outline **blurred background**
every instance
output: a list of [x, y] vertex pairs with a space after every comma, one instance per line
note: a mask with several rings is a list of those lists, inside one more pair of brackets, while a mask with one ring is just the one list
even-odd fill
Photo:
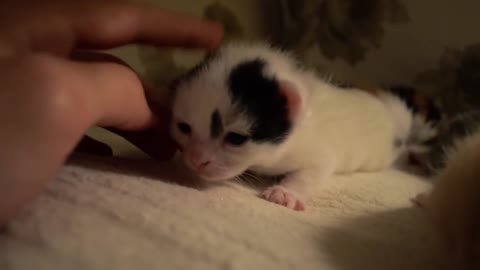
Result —
[[[469, 0], [452, 1], [446, 0], [365, 0], [361, 1], [349, 0], [189, 0], [150, 0], [154, 5], [195, 16], [209, 18], [221, 22], [226, 28], [226, 41], [237, 40], [266, 40], [278, 46], [294, 51], [306, 66], [333, 77], [337, 80], [359, 85], [399, 85], [412, 87], [427, 94], [449, 100], [446, 106], [453, 110], [479, 100], [476, 88], [480, 85], [480, 38], [475, 27], [479, 21], [480, 2]], [[130, 64], [148, 80], [155, 85], [161, 97], [165, 83], [185, 71], [202, 58], [203, 52], [129, 46], [112, 51]], [[136, 157], [144, 157], [141, 153], [121, 139], [95, 127], [88, 134], [113, 146], [115, 154]]]

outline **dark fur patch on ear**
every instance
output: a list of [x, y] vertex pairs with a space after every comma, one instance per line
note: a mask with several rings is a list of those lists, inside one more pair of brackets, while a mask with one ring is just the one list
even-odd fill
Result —
[[279, 90], [279, 82], [274, 78], [268, 78], [263, 74], [263, 70], [267, 64], [263, 59], [254, 59], [242, 63], [238, 65], [232, 70], [228, 80], [229, 89], [233, 104], [240, 107], [240, 110], [244, 111], [253, 122], [250, 132], [252, 140], [259, 142], [281, 143], [286, 137], [291, 129], [291, 123], [289, 119], [288, 102], [285, 96], [283, 96]]

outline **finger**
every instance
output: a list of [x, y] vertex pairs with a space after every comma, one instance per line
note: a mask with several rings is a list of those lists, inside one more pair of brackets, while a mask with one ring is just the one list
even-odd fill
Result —
[[96, 48], [106, 49], [132, 43], [143, 43], [151, 45], [166, 46], [171, 46], [189, 48], [207, 48], [212, 49], [218, 46], [223, 36], [223, 30], [220, 24], [213, 22], [163, 10], [153, 6], [144, 4], [144, 5], [129, 3], [108, 2], [98, 6], [93, 10], [89, 10], [90, 13], [76, 12], [74, 24], [74, 28], [79, 47]]
[[[170, 121], [171, 118], [170, 111], [160, 104], [153, 104], [149, 102], [150, 109], [155, 113], [155, 127], [147, 130], [134, 132], [125, 131], [114, 128], [110, 128], [109, 130], [121, 136], [138, 147], [144, 152], [153, 158], [161, 160], [166, 160], [171, 158], [174, 154], [176, 150], [176, 145], [174, 141], [169, 135]], [[72, 55], [72, 59], [90, 62], [96, 62], [101, 61], [106, 62], [117, 63], [129, 68], [128, 64], [116, 57], [108, 54], [88, 51], [77, 51]], [[151, 93], [155, 90], [146, 83], [142, 83], [145, 91]]]
[[28, 50], [42, 51], [64, 56], [69, 54], [75, 47], [94, 49], [106, 49], [134, 43], [138, 43], [158, 46], [213, 49], [219, 45], [223, 35], [223, 29], [219, 24], [201, 19], [173, 13], [150, 5], [119, 0], [113, 1], [66, 1], [38, 0], [36, 1], [12, 1], [1, 4], [0, 11], [0, 32], [4, 38], [0, 44], [0, 54], [10, 55], [16, 52]]
[[77, 78], [80, 84], [83, 80], [93, 96], [99, 98], [95, 103], [98, 114], [98, 118], [96, 124], [105, 127], [114, 127], [125, 130], [140, 130], [151, 126], [156, 122], [156, 118], [149, 106], [145, 94], [142, 81], [135, 73], [125, 66], [113, 63], [74, 63], [72, 66], [72, 71], [77, 73]]
[[[134, 131], [120, 130], [117, 128], [109, 128], [109, 130], [126, 139], [152, 158], [160, 160], [167, 160], [173, 157], [177, 149], [176, 143], [170, 135], [169, 131], [170, 129], [171, 114], [170, 110], [162, 104], [153, 104], [149, 102], [150, 108], [155, 115], [155, 125], [148, 129], [139, 131]], [[148, 86], [144, 83], [144, 88]], [[149, 91], [153, 91], [151, 88]]]
[[[152, 115], [146, 103], [141, 83], [135, 74], [125, 67], [117, 64], [78, 63], [44, 54], [33, 54], [4, 61], [0, 67], [0, 79], [3, 83], [4, 88], [0, 96], [0, 121], [5, 124], [0, 135], [0, 145], [3, 153], [0, 157], [0, 224], [11, 218], [25, 202], [31, 200], [54, 175], [88, 128], [97, 123], [131, 129], [148, 127], [153, 123]], [[28, 170], [18, 170], [18, 166], [28, 168]]]
[[49, 79], [56, 88], [64, 88], [76, 96], [78, 103], [85, 104], [85, 111], [92, 123], [97, 125], [129, 130], [136, 130], [146, 128], [152, 126], [155, 121], [155, 117], [149, 108], [144, 94], [142, 82], [135, 73], [125, 66], [114, 63], [94, 63], [76, 62], [48, 55], [42, 55], [43, 62], [49, 62], [45, 65], [54, 70]]
[[[132, 67], [118, 57], [105, 53], [96, 52], [92, 51], [80, 50], [75, 50], [71, 55], [71, 59], [76, 61], [96, 63], [100, 62], [115, 63], [122, 65], [128, 68], [133, 72], [135, 72]], [[155, 112], [157, 107], [162, 106], [168, 106], [168, 100], [166, 100], [166, 95], [159, 92], [160, 90], [156, 89], [138, 75], [138, 76], [142, 83], [149, 104], [152, 111]], [[169, 91], [164, 89], [163, 91]], [[161, 113], [165, 111], [160, 111]]]

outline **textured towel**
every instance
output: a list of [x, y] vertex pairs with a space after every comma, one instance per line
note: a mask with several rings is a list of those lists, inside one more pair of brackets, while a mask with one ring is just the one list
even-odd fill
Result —
[[143, 160], [104, 159], [79, 157], [63, 168], [56, 179], [50, 183], [42, 195], [34, 202], [0, 234], [0, 269], [201, 269], [338, 269], [342, 270], [411, 269], [434, 270], [437, 263], [433, 230], [420, 210], [412, 207], [409, 199], [417, 193], [428, 188], [428, 183], [418, 178], [396, 171], [336, 176], [323, 186], [308, 204], [306, 212], [295, 212], [260, 199], [256, 190], [237, 183], [227, 183], [215, 185], [202, 185], [184, 173], [180, 167]]

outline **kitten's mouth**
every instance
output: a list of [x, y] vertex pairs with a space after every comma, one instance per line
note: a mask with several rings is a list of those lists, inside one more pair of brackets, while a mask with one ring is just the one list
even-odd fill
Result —
[[209, 182], [217, 182], [230, 180], [241, 174], [241, 172], [236, 174], [236, 170], [228, 168], [223, 167], [219, 167], [214, 164], [209, 165], [204, 167], [199, 167], [193, 166], [189, 160], [185, 159], [184, 158], [184, 162], [191, 171], [196, 175], [202, 179]]

